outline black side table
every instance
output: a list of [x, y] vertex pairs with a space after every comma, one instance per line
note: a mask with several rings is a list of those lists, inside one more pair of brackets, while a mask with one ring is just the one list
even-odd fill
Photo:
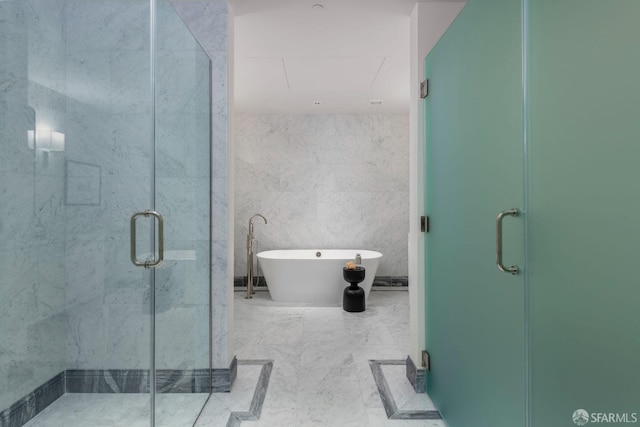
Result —
[[350, 283], [350, 286], [346, 287], [343, 294], [343, 309], [348, 312], [360, 312], [365, 311], [365, 290], [357, 285], [365, 279], [365, 267], [357, 267], [354, 269], [348, 269], [344, 266], [343, 271], [343, 276], [344, 280]]

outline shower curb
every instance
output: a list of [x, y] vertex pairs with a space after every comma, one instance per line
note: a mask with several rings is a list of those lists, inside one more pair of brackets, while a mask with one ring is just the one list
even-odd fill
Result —
[[382, 370], [381, 365], [406, 365], [406, 360], [369, 360], [369, 364], [381, 399], [388, 419], [397, 420], [441, 420], [441, 414], [436, 410], [399, 410]]
[[65, 372], [63, 371], [52, 378], [13, 404], [8, 408], [0, 412], [0, 427], [18, 427], [22, 426], [41, 412], [59, 398], [65, 393]]
[[241, 412], [232, 412], [229, 417], [226, 427], [239, 427], [242, 423], [242, 421], [256, 421], [260, 419], [262, 410], [268, 387], [269, 382], [273, 367], [274, 361], [272, 360], [242, 360], [238, 362], [241, 365], [263, 365], [258, 379], [249, 410]]
[[[149, 375], [148, 370], [134, 369], [90, 370], [74, 369], [62, 371], [28, 394], [0, 412], [0, 427], [21, 427], [66, 393], [149, 393]], [[203, 369], [181, 370], [163, 369], [157, 370], [156, 376], [158, 393], [191, 393], [230, 392], [232, 384], [237, 375], [237, 359], [235, 355], [228, 369]]]

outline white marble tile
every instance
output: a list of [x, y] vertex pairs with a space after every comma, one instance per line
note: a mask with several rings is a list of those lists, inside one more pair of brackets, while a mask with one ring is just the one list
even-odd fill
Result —
[[[250, 212], [258, 209], [269, 218], [271, 227], [261, 232], [262, 249], [323, 247], [332, 248], [358, 247], [381, 251], [389, 259], [380, 266], [378, 275], [407, 275], [408, 191], [408, 155], [409, 149], [408, 116], [398, 115], [241, 115], [236, 116], [235, 156], [238, 167], [235, 177], [236, 211], [235, 241], [237, 246], [242, 244], [246, 236], [246, 221]], [[246, 258], [240, 251], [236, 251], [234, 271], [236, 275], [246, 275]]]
[[230, 393], [215, 393], [212, 395], [227, 406], [231, 411], [238, 412], [247, 412], [250, 407], [262, 366], [263, 365], [238, 365], [238, 375]]
[[294, 426], [296, 425], [296, 418], [295, 409], [292, 407], [282, 407], [279, 406], [275, 407], [264, 407], [260, 419], [250, 424], [251, 426], [260, 427], [271, 427]]
[[[22, 2], [0, 2], [0, 16], [10, 17], [0, 35], [4, 49], [0, 55], [2, 103], [21, 106], [0, 117], [0, 194], [11, 203], [0, 203], [0, 245], [2, 269], [1, 289], [20, 287], [8, 307], [0, 305], [0, 323], [22, 330], [16, 337], [16, 348], [1, 346], [2, 366], [11, 366], [10, 374], [29, 391], [65, 368], [133, 368], [148, 364], [148, 326], [149, 273], [132, 266], [128, 254], [130, 213], [150, 207], [151, 145], [151, 96], [149, 85], [149, 1], [30, 0]], [[159, 115], [158, 137], [171, 146], [160, 147], [159, 177], [179, 180], [160, 182], [159, 201], [165, 196], [169, 220], [167, 232], [174, 245], [184, 245], [189, 236], [199, 246], [168, 248], [198, 250], [196, 263], [177, 265], [166, 283], [185, 285], [161, 296], [171, 297], [159, 317], [164, 332], [178, 336], [172, 346], [163, 334], [158, 341], [169, 363], [208, 364], [208, 310], [203, 308], [209, 297], [190, 285], [206, 286], [209, 273], [208, 219], [188, 208], [197, 204], [200, 212], [209, 212], [209, 72], [208, 59], [166, 0], [158, 4], [159, 46], [158, 71], [159, 109], [172, 114]], [[211, 7], [197, 3], [191, 11], [203, 5], [209, 20], [208, 35], [224, 42], [216, 62], [216, 111], [220, 116], [215, 135], [218, 152], [226, 153], [226, 9], [226, 2]], [[67, 159], [101, 166], [100, 204], [95, 206], [64, 205], [65, 163]], [[26, 129], [34, 129], [36, 120], [66, 133], [65, 153], [35, 153], [27, 148]], [[226, 271], [226, 221], [223, 235], [216, 243], [214, 265]], [[216, 315], [226, 319], [226, 276], [213, 282], [221, 285], [223, 295], [216, 294]], [[216, 164], [217, 184], [226, 189], [226, 170]], [[226, 191], [214, 210], [216, 215], [226, 216]], [[5, 255], [5, 250], [39, 265], [25, 265]], [[6, 397], [3, 388], [0, 410], [21, 396]], [[227, 324], [214, 320], [223, 327], [216, 345], [226, 339]], [[0, 382], [23, 395], [23, 388], [13, 388], [14, 382], [4, 382], [4, 370]], [[39, 363], [44, 353], [49, 355], [51, 367]], [[222, 356], [226, 368], [228, 351], [217, 346]], [[226, 157], [220, 154], [215, 160], [226, 167]], [[24, 107], [27, 103], [36, 109], [35, 115]], [[184, 187], [204, 194], [185, 193]], [[59, 367], [59, 355], [67, 361]], [[25, 350], [36, 359], [28, 360]], [[59, 349], [48, 346], [57, 341]], [[178, 214], [183, 223], [173, 221]], [[4, 129], [11, 122], [11, 131]]]
[[124, 51], [118, 50], [111, 53], [111, 84], [112, 90], [111, 95], [112, 111], [124, 114], [148, 114], [151, 109], [151, 92], [149, 83], [150, 62], [147, 56], [138, 51]]
[[216, 393], [211, 395], [195, 424], [196, 427], [203, 427], [226, 426], [230, 415], [233, 411], [226, 403], [219, 399], [219, 394]]
[[82, 116], [88, 107], [108, 113], [111, 109], [111, 96], [112, 92], [110, 55], [93, 50], [85, 51], [75, 51], [71, 50], [67, 52], [66, 73], [66, 94], [73, 102], [68, 103], [67, 113], [75, 117]]
[[[387, 323], [391, 324], [390, 331], [400, 327], [409, 319], [401, 319], [393, 323], [394, 318], [408, 316], [408, 293], [400, 291], [371, 293], [369, 310], [362, 313], [346, 313], [339, 307], [296, 307], [273, 303], [265, 292], [259, 292], [253, 300], [245, 300], [240, 292], [236, 294], [236, 335], [249, 334], [251, 343], [242, 350], [250, 359], [272, 359], [274, 363], [260, 419], [251, 423], [260, 426], [411, 426], [446, 427], [443, 421], [417, 420], [388, 420], [369, 367], [368, 359], [402, 359], [406, 355], [393, 343], [375, 344], [357, 338], [358, 330], [379, 328], [384, 331]], [[139, 425], [148, 415], [148, 395], [103, 395], [66, 395], [31, 422], [28, 426], [67, 425], [94, 425], [98, 426]], [[195, 426], [225, 426], [231, 413], [248, 411], [262, 367], [240, 363], [238, 367], [238, 376], [230, 393], [215, 393], [209, 399]], [[179, 395], [167, 394], [158, 396], [157, 424], [164, 426], [191, 426], [207, 395]], [[404, 365], [382, 365], [383, 372], [399, 409], [433, 410], [433, 405], [426, 394], [416, 394], [407, 381]]]
[[169, 1], [174, 8], [206, 51], [210, 54], [221, 52], [226, 54], [227, 48], [227, 19], [228, 9], [226, 1], [181, 1]]
[[66, 38], [68, 46], [78, 50], [98, 50], [102, 51], [115, 49], [145, 51], [149, 46], [149, 32], [150, 22], [149, 3], [140, 0], [132, 1], [96, 1], [88, 2], [81, 0], [66, 1], [65, 15], [66, 27]]
[[106, 361], [108, 353], [108, 334], [104, 326], [108, 324], [108, 317], [101, 300], [86, 303], [67, 308], [65, 313], [67, 326], [66, 331], [66, 343], [68, 358], [68, 364], [67, 369], [95, 369], [96, 367], [107, 366]]
[[208, 91], [209, 73], [208, 64], [201, 62], [203, 53], [195, 51], [162, 51], [157, 54], [156, 79], [156, 112], [161, 113], [188, 113], [192, 114], [207, 110], [209, 106], [209, 95]]
[[108, 349], [108, 355], [106, 359], [106, 364], [100, 364], [99, 367], [125, 367], [125, 369], [148, 369], [150, 361], [150, 329], [151, 321], [148, 304], [113, 304], [106, 307], [108, 319], [107, 327], [108, 327], [106, 348]]
[[[245, 357], [262, 359], [267, 358], [274, 360], [273, 369], [263, 408], [263, 415], [255, 424], [262, 426], [364, 426], [423, 425], [435, 427], [445, 427], [444, 423], [421, 420], [404, 421], [388, 420], [369, 365], [370, 359], [390, 359], [397, 360], [406, 358], [405, 343], [395, 335], [408, 327], [408, 293], [402, 291], [372, 292], [367, 310], [362, 313], [346, 313], [339, 307], [302, 307], [272, 302], [266, 292], [258, 292], [252, 300], [244, 300], [244, 293], [235, 293], [235, 350], [241, 359]], [[390, 371], [392, 386], [398, 390], [400, 404], [407, 409], [429, 409], [433, 407], [425, 396], [406, 389], [410, 387], [402, 364], [399, 369]]]
[[406, 365], [382, 365], [381, 367], [382, 371], [396, 403], [398, 410], [436, 410], [435, 406], [429, 397], [426, 393], [416, 393], [406, 376]]
[[195, 50], [200, 49], [190, 32], [172, 6], [169, 1], [159, 1], [156, 6], [157, 34], [156, 46], [159, 51], [180, 51]]
[[[149, 394], [103, 394], [99, 393], [85, 394], [65, 394], [26, 425], [28, 427], [49, 427], [53, 426], [82, 427], [89, 425], [98, 427], [119, 426], [145, 427], [149, 426], [150, 412]], [[189, 427], [193, 425], [200, 410], [208, 398], [208, 394], [188, 394], [171, 393], [171, 394], [158, 394], [156, 404], [156, 427]]]
[[156, 364], [159, 369], [206, 369], [209, 365], [208, 341], [209, 337], [209, 305], [181, 305], [173, 304], [156, 314]]
[[391, 420], [386, 417], [385, 409], [375, 408], [368, 408], [367, 413], [369, 425], [371, 427], [443, 427], [447, 427], [445, 422], [442, 420]]
[[232, 388], [230, 393], [213, 393], [204, 407], [201, 414], [198, 418], [194, 426], [201, 427], [214, 427], [227, 425], [231, 412], [248, 412], [252, 401], [254, 391], [256, 387], [262, 366], [260, 365], [250, 365], [238, 364], [238, 376]]
[[[34, 233], [36, 222], [34, 200], [33, 192], [35, 187], [35, 179], [33, 174], [23, 173], [0, 172], [0, 195], [2, 203], [0, 203], [0, 231], [3, 237], [0, 241], [0, 249], [11, 249], [28, 246], [32, 246], [37, 243], [35, 232]], [[31, 191], [24, 191], [28, 189]]]

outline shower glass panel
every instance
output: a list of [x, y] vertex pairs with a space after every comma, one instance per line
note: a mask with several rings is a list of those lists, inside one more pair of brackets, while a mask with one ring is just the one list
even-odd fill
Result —
[[[496, 217], [500, 211], [512, 208], [523, 209], [523, 143], [521, 67], [520, 3], [510, 0], [469, 1], [426, 59], [426, 77], [429, 81], [429, 94], [426, 100], [427, 174], [426, 211], [430, 218], [431, 228], [426, 238], [426, 305], [427, 343], [432, 369], [427, 375], [427, 390], [449, 427], [487, 426], [504, 427], [524, 426], [525, 417], [525, 337], [524, 280], [522, 274], [512, 275], [496, 269]], [[504, 218], [503, 237], [503, 255], [506, 266], [524, 266], [524, 224], [521, 216]]]
[[210, 61], [206, 54], [166, 0], [156, 2], [155, 91], [155, 209], [163, 215], [165, 224], [164, 235], [165, 262], [155, 270], [155, 310], [156, 328], [155, 341], [157, 374], [156, 425], [177, 426], [192, 426], [210, 393], [209, 323], [210, 315], [210, 245]]
[[[64, 384], [64, 371], [68, 366], [69, 356], [78, 356], [75, 339], [67, 339], [67, 330], [76, 325], [69, 309], [89, 302], [97, 285], [93, 282], [82, 287], [80, 275], [102, 271], [101, 265], [82, 264], [76, 274], [70, 274], [69, 267], [74, 262], [64, 249], [81, 239], [68, 240], [66, 232], [68, 206], [65, 200], [65, 165], [69, 150], [61, 151], [61, 136], [66, 135], [65, 148], [74, 144], [69, 137], [65, 91], [66, 83], [66, 61], [62, 3], [41, 0], [37, 1], [0, 1], [0, 413], [0, 419], [6, 418], [12, 405], [41, 386], [58, 394]], [[51, 146], [52, 136], [56, 142], [56, 147]]]
[[[150, 271], [133, 267], [128, 258], [130, 214], [139, 208], [151, 206], [152, 136], [149, 48], [150, 9], [148, 0], [122, 2], [26, 0], [0, 2], [0, 98], [1, 108], [0, 139], [0, 265], [0, 406], [4, 420], [29, 419], [16, 403], [26, 397], [26, 413], [54, 402], [63, 425], [100, 425], [96, 417], [118, 409], [126, 420], [148, 424], [151, 414], [148, 380], [151, 356]], [[151, 237], [141, 223], [140, 252], [150, 252]], [[108, 402], [101, 393], [135, 391], [135, 395], [112, 395]], [[79, 406], [79, 393], [91, 393]]]
[[[210, 391], [209, 324], [209, 61], [166, 0], [89, 1], [85, 0], [28, 0], [0, 2], [0, 424], [20, 416], [51, 404], [56, 413], [55, 421], [31, 421], [37, 425], [64, 425], [68, 427], [105, 424], [136, 426], [192, 426]], [[154, 209], [164, 216], [165, 261], [156, 271], [134, 266], [130, 259], [130, 218], [135, 212]], [[137, 258], [143, 261], [158, 251], [157, 225], [151, 218], [139, 217], [136, 229]]]
[[602, 414], [615, 414], [613, 425], [625, 425], [640, 419], [640, 371], [638, 365], [640, 358], [640, 283], [637, 270], [640, 234], [638, 184], [640, 180], [640, 128], [637, 123], [640, 116], [639, 92], [640, 58], [640, 3], [636, 0], [531, 0], [525, 2], [528, 44], [530, 196], [529, 237], [531, 388], [531, 426], [569, 426], [576, 410], [583, 409], [603, 423]]

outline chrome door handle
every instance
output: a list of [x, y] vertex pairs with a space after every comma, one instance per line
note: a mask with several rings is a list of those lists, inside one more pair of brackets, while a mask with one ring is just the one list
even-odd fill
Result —
[[509, 210], [501, 211], [498, 215], [496, 221], [496, 261], [497, 267], [500, 271], [513, 274], [514, 275], [518, 273], [518, 267], [516, 266], [505, 267], [502, 260], [502, 222], [505, 216], [512, 216], [514, 217], [519, 215], [519, 211], [514, 208]]
[[[148, 269], [159, 266], [163, 261], [163, 243], [164, 239], [163, 232], [163, 218], [159, 213], [151, 210], [146, 210], [144, 211], [135, 213], [131, 218], [130, 222], [131, 238], [130, 242], [131, 254], [131, 260], [134, 265], [146, 268]], [[136, 249], [136, 219], [141, 216], [147, 217], [154, 216], [158, 221], [158, 259], [146, 260], [143, 262], [138, 261]]]

